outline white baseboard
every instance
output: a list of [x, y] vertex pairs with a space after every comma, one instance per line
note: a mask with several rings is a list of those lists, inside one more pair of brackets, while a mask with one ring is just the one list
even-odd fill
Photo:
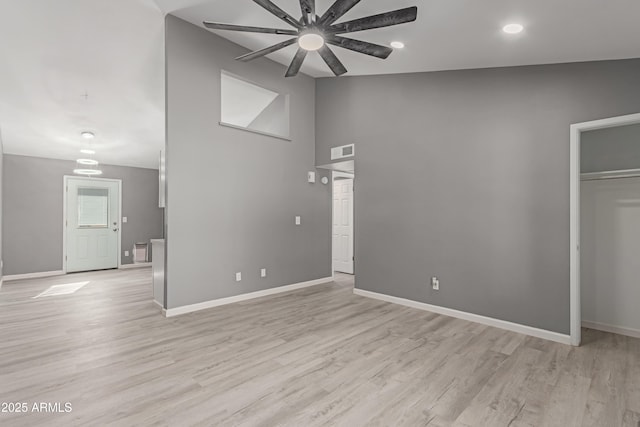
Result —
[[354, 288], [354, 294], [379, 300], [427, 311], [452, 317], [478, 323], [527, 335], [569, 345], [571, 344], [571, 336], [528, 326], [470, 313], [401, 298]]
[[166, 310], [165, 315], [167, 317], [171, 317], [211, 308], [262, 297], [291, 291], [304, 288], [331, 282], [333, 279], [329, 277], [309, 281], [277, 287], [259, 291], [218, 299], [195, 304], [168, 309]]
[[49, 277], [65, 275], [66, 273], [61, 270], [59, 271], [52, 271], [46, 272], [32, 273], [13, 275], [4, 276], [2, 281], [6, 282], [19, 280], [32, 279]]
[[119, 269], [132, 269], [143, 268], [147, 268], [152, 266], [152, 262], [144, 262], [146, 263], [142, 263], [124, 264], [120, 265]]
[[640, 330], [631, 328], [610, 325], [597, 322], [586, 321], [582, 321], [582, 327], [622, 335], [636, 338], [640, 338]]

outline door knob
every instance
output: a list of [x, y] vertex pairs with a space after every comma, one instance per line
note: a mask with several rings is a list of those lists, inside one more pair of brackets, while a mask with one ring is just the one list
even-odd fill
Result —
[[118, 231], [118, 228], [114, 228], [113, 231], [116, 232]]

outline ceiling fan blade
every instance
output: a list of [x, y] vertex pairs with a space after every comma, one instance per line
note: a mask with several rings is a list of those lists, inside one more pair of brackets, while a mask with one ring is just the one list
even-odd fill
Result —
[[327, 25], [327, 26], [332, 24], [349, 11], [353, 7], [361, 1], [359, 0], [336, 0], [334, 4], [325, 12], [319, 20], [320, 25]]
[[314, 23], [316, 20], [315, 4], [315, 0], [299, 0], [300, 5], [302, 13], [302, 18], [304, 23], [309, 24]]
[[327, 31], [334, 34], [348, 33], [384, 27], [415, 21], [417, 17], [417, 6], [407, 8], [371, 16], [349, 21], [331, 26]]
[[339, 76], [347, 72], [346, 68], [344, 66], [327, 45], [323, 45], [318, 51], [320, 55], [325, 62], [336, 76]]
[[298, 29], [303, 26], [294, 18], [269, 0], [252, 0], [256, 3], [271, 13], [290, 25]]
[[305, 59], [308, 52], [306, 49], [299, 48], [292, 61], [286, 73], [285, 77], [292, 77], [297, 75]]
[[243, 55], [234, 59], [245, 62], [261, 57], [279, 50], [293, 44], [297, 42], [297, 38], [293, 38], [272, 46]]
[[244, 26], [228, 24], [217, 23], [205, 21], [203, 23], [207, 28], [221, 30], [225, 30], [245, 32], [262, 33], [274, 34], [287, 35], [296, 35], [298, 34], [296, 30], [266, 28], [260, 27]]
[[327, 43], [347, 49], [360, 53], [383, 59], [385, 59], [393, 52], [392, 48], [363, 41], [347, 38], [336, 36], [327, 36]]

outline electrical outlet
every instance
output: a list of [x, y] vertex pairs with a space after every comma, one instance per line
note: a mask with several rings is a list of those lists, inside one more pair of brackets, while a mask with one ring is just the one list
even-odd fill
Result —
[[436, 277], [432, 277], [431, 280], [432, 289], [435, 290], [439, 290], [440, 288], [439, 279]]
[[128, 219], [126, 216], [122, 218], [122, 223], [127, 223]]
[[129, 251], [124, 251], [124, 256], [127, 257], [129, 256]]
[[242, 277], [241, 272], [237, 272], [236, 275], [236, 282], [240, 282], [242, 279]]
[[266, 277], [267, 273], [266, 268], [262, 268], [261, 271], [261, 276], [262, 278]]

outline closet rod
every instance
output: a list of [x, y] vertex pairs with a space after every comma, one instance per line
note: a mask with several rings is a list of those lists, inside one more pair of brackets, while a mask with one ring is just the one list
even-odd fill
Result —
[[640, 169], [627, 169], [629, 170], [606, 171], [600, 172], [582, 173], [580, 177], [580, 181], [590, 181], [603, 180], [616, 179], [635, 178], [640, 177]]

